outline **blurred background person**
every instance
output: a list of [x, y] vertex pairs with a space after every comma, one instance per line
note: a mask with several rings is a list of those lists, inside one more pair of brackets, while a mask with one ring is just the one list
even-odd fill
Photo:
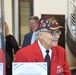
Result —
[[29, 18], [29, 22], [30, 30], [32, 32], [30, 32], [24, 36], [24, 38], [23, 42], [22, 47], [24, 47], [31, 44], [35, 42], [36, 38], [36, 34], [35, 31], [36, 31], [38, 27], [38, 23], [39, 19], [37, 16], [32, 16]]
[[[2, 74], [5, 75], [6, 75], [6, 65], [5, 52], [5, 48], [4, 39], [3, 28], [4, 24], [3, 26], [2, 21], [0, 17], [0, 72], [4, 73]], [[3, 66], [2, 67], [2, 65], [3, 65]], [[4, 70], [2, 70], [2, 69], [3, 69]], [[1, 74], [2, 73], [0, 73], [0, 74]]]
[[[9, 57], [11, 62], [10, 66], [6, 66], [6, 75], [12, 75], [12, 62], [14, 58], [15, 54], [19, 49], [19, 46], [14, 36], [9, 33], [9, 28], [7, 23], [5, 21], [5, 38], [6, 44], [5, 42], [6, 46], [6, 51]], [[8, 62], [7, 59], [6, 62]]]

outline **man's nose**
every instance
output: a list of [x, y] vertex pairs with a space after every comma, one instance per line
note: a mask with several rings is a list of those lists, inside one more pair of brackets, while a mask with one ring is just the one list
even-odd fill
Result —
[[58, 36], [57, 32], [54, 37], [59, 38], [60, 36], [59, 34]]

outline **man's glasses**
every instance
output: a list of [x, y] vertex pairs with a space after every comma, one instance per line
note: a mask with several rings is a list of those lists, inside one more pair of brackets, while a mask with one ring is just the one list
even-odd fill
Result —
[[61, 31], [59, 30], [50, 30], [48, 31], [40, 31], [42, 32], [46, 32], [51, 33], [52, 36], [61, 35]]

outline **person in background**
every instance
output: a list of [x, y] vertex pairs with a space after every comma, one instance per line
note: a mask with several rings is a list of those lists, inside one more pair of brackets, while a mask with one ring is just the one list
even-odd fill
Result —
[[43, 17], [40, 19], [38, 25], [39, 23], [38, 28], [36, 32], [37, 34], [37, 41], [34, 43], [28, 46], [23, 48], [18, 51], [17, 50], [16, 56], [14, 62], [47, 62], [47, 69], [48, 69], [47, 73], [49, 73], [46, 75], [72, 75], [69, 69], [68, 63], [66, 57], [66, 50], [62, 47], [58, 45], [58, 41], [60, 37], [62, 29], [63, 30], [65, 30], [63, 26], [61, 26], [55, 18], [54, 16], [47, 16]]
[[6, 75], [6, 64], [5, 53], [5, 49], [4, 40], [4, 36], [2, 31], [3, 31], [2, 19], [0, 17], [0, 75], [2, 71], [3, 75]]
[[[15, 54], [19, 49], [19, 46], [14, 36], [9, 33], [9, 28], [7, 23], [5, 21], [5, 40], [6, 44], [5, 42], [6, 46], [6, 51], [9, 57], [11, 62], [10, 66], [6, 66], [6, 73], [7, 71], [6, 75], [12, 75], [12, 62], [14, 58]], [[8, 58], [6, 61], [7, 64], [8, 60], [7, 62]]]
[[39, 19], [37, 16], [31, 16], [29, 19], [29, 24], [31, 32], [30, 32], [24, 36], [24, 38], [23, 42], [22, 47], [24, 47], [31, 44], [35, 42], [36, 36], [35, 30], [36, 31], [38, 27], [38, 23]]

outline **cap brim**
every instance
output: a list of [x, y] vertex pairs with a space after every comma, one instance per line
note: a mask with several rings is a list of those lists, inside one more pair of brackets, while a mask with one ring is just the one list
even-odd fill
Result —
[[48, 29], [53, 30], [62, 29], [66, 29], [62, 26], [58, 26], [56, 27], [51, 27]]

